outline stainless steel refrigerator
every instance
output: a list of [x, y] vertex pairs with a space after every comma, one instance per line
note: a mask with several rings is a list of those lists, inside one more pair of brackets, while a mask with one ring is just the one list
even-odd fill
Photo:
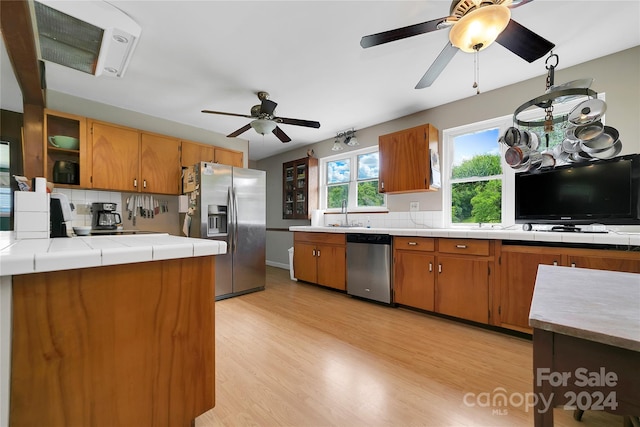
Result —
[[203, 238], [227, 241], [227, 254], [216, 256], [215, 267], [215, 276], [216, 300], [222, 299], [264, 289], [266, 273], [265, 263], [266, 229], [266, 172], [262, 171], [235, 167], [206, 162], [202, 162], [186, 170], [183, 182], [183, 191], [187, 195], [188, 209], [183, 229], [189, 237]]

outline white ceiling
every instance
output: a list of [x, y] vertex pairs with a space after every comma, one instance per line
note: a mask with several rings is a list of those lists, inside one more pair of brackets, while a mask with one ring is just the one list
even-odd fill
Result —
[[[431, 87], [419, 90], [413, 88], [448, 41], [447, 29], [365, 49], [358, 45], [362, 36], [442, 17], [449, 15], [451, 1], [108, 1], [140, 24], [143, 33], [123, 79], [96, 77], [48, 63], [46, 78], [49, 89], [227, 135], [246, 124], [251, 119], [203, 114], [202, 108], [249, 115], [251, 106], [259, 103], [255, 92], [265, 90], [278, 105], [276, 116], [320, 121], [321, 129], [280, 125], [293, 141], [284, 145], [273, 135], [261, 136], [250, 130], [240, 136], [249, 140], [249, 159], [256, 160], [304, 145], [332, 138], [339, 131], [351, 128], [359, 129], [474, 95], [473, 55], [459, 52]], [[613, 1], [569, 0], [537, 0], [512, 10], [513, 19], [556, 44], [554, 51], [560, 58], [559, 69], [640, 45], [640, 0]], [[529, 64], [497, 43], [480, 53], [480, 88], [483, 92], [545, 74], [545, 58]], [[2, 108], [21, 112], [21, 103], [16, 101], [8, 61], [2, 52]]]

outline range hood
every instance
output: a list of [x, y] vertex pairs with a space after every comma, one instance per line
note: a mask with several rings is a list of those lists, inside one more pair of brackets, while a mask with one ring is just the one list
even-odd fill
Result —
[[52, 62], [97, 76], [123, 77], [141, 33], [141, 27], [125, 13], [105, 1], [80, 1], [38, 0], [33, 3], [40, 59]]

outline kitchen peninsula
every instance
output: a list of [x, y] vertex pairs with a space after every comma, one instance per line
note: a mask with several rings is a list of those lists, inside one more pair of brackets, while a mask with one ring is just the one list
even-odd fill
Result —
[[536, 285], [530, 312], [530, 323], [533, 328], [534, 390], [537, 395], [535, 413], [535, 426], [553, 426], [553, 407], [564, 404], [582, 411], [592, 409], [616, 413], [625, 416], [640, 414], [640, 372], [637, 367], [640, 361], [640, 274], [541, 265], [538, 270]]
[[226, 253], [225, 242], [157, 234], [18, 240], [12, 240], [10, 232], [0, 235], [0, 425], [148, 425], [189, 426], [196, 417], [214, 406], [214, 287], [215, 255]]

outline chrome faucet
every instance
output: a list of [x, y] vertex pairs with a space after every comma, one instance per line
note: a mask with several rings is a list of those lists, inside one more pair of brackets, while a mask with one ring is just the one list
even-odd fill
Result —
[[342, 201], [341, 208], [341, 214], [342, 212], [345, 216], [345, 226], [349, 226], [347, 208], [347, 199], [343, 199]]

